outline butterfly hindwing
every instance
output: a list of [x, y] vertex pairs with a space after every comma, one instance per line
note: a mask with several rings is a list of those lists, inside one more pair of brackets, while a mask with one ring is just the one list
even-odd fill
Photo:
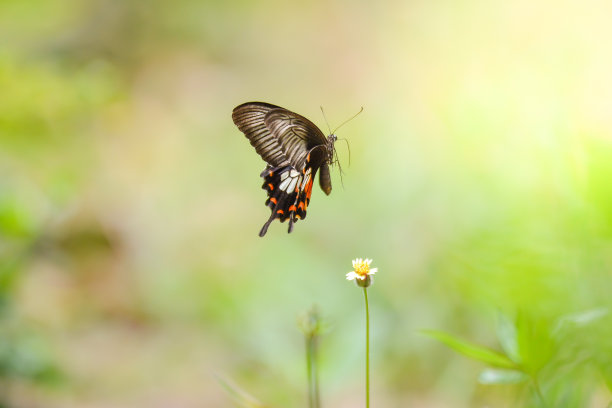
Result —
[[264, 179], [262, 187], [269, 194], [265, 204], [271, 209], [271, 216], [259, 232], [262, 237], [266, 234], [268, 227], [273, 220], [277, 219], [281, 222], [289, 221], [288, 233], [292, 231], [294, 223], [306, 217], [308, 204], [309, 205], [312, 192], [313, 181], [318, 168], [311, 165], [311, 159], [316, 155], [308, 155], [304, 169], [300, 172], [291, 166], [287, 166], [280, 168], [273, 168], [268, 166], [261, 175]]

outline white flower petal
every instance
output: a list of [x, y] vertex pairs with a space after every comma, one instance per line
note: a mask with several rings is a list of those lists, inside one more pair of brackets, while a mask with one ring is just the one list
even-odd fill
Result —
[[376, 274], [374, 273], [378, 272], [378, 268], [371, 268], [369, 274]]
[[346, 279], [349, 280], [353, 280], [359, 277], [358, 276], [354, 271], [352, 271], [346, 274]]

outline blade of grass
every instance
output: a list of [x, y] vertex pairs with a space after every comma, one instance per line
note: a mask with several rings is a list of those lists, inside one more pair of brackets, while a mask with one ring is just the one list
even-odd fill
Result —
[[265, 408], [265, 406], [252, 396], [245, 391], [240, 388], [229, 380], [220, 377], [215, 375], [216, 379], [240, 407], [247, 408]]
[[502, 354], [486, 348], [464, 341], [444, 332], [435, 330], [421, 330], [422, 333], [441, 342], [456, 351], [470, 358], [484, 362], [496, 367], [509, 368], [516, 368], [516, 364], [512, 362], [509, 358]]

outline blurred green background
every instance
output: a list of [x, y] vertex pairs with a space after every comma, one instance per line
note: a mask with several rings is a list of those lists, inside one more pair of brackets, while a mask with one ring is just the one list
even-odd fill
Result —
[[[526, 340], [540, 359], [564, 361], [544, 374], [544, 391], [555, 406], [602, 407], [610, 401], [612, 324], [609, 317], [612, 257], [612, 52], [609, 1], [360, 1], [338, 0], [297, 3], [280, 1], [3, 0], [0, 4], [0, 407], [219, 407], [234, 406], [219, 377], [271, 407], [307, 406], [303, 339], [295, 319], [316, 303], [330, 327], [322, 338], [320, 376], [324, 407], [354, 407], [363, 404], [363, 299], [358, 289], [343, 278], [355, 257], [369, 257], [380, 271], [370, 293], [373, 333], [372, 358], [372, 406], [413, 407], [532, 406], [525, 385], [481, 385], [477, 378], [484, 365], [464, 358], [418, 332], [426, 328], [440, 329], [500, 351], [495, 332], [499, 315], [530, 322]], [[259, 175], [265, 164], [230, 120], [233, 106], [252, 100], [273, 103], [302, 114], [327, 131], [319, 106], [323, 106], [333, 127], [363, 107], [365, 111], [337, 133], [350, 141], [351, 165], [343, 142], [337, 145], [345, 173], [342, 187], [337, 168], [332, 171], [334, 190], [328, 198], [316, 186], [307, 217], [287, 236], [285, 224], [273, 223], [263, 240], [256, 235], [269, 215]], [[567, 315], [599, 309], [603, 318], [579, 331], [560, 348], [551, 344], [548, 330]]]

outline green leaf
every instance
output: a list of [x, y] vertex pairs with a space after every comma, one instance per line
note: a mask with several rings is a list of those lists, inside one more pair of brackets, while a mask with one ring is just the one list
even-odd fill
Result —
[[467, 342], [457, 338], [447, 333], [435, 330], [423, 330], [422, 333], [439, 341], [456, 351], [466, 356], [492, 365], [497, 367], [510, 368], [515, 368], [516, 366], [510, 359], [498, 352], [476, 345]]
[[549, 363], [559, 348], [559, 344], [554, 340], [551, 326], [552, 322], [544, 318], [537, 318], [524, 314], [519, 314], [516, 324], [518, 347], [520, 354], [521, 368], [531, 376], [534, 376]]
[[501, 313], [499, 313], [498, 317], [497, 334], [498, 339], [505, 353], [514, 363], [519, 364], [521, 361], [517, 338], [517, 332], [516, 327], [512, 321], [506, 316]]
[[599, 368], [599, 371], [603, 378], [605, 384], [609, 391], [612, 391], [612, 365], [608, 364], [600, 364], [598, 368]]
[[553, 333], [557, 334], [569, 326], [579, 327], [583, 327], [588, 325], [608, 315], [609, 311], [607, 308], [598, 308], [594, 309], [588, 310], [587, 311], [578, 313], [566, 315], [559, 319]]
[[517, 370], [495, 369], [489, 369], [482, 370], [478, 380], [482, 384], [515, 384], [520, 383], [525, 381], [529, 378], [526, 374], [522, 372]]

